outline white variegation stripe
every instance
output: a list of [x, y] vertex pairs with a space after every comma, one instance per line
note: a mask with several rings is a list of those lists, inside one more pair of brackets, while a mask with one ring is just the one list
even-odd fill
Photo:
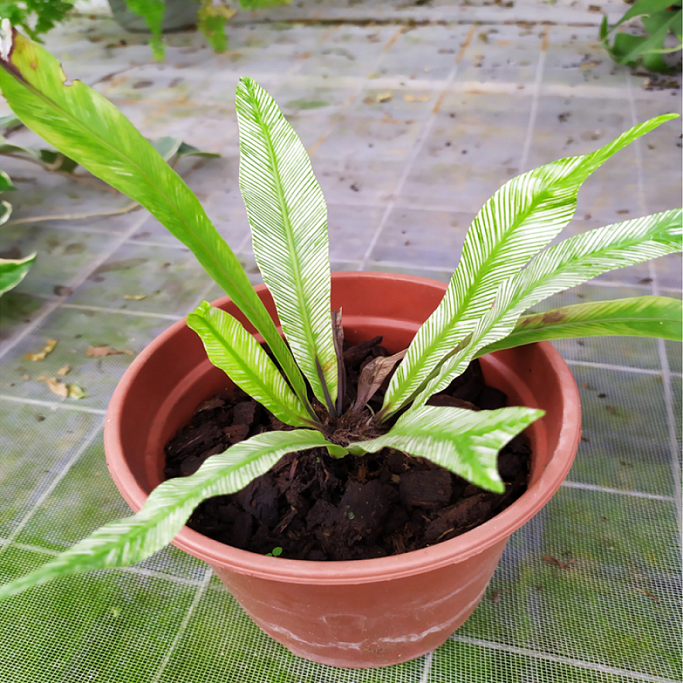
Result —
[[[481, 318], [488, 313], [496, 299], [499, 287], [515, 274], [565, 227], [575, 211], [578, 191], [585, 179], [615, 152], [672, 117], [667, 115], [655, 118], [631, 129], [606, 146], [588, 155], [560, 160], [533, 170], [510, 181], [494, 194], [478, 214], [468, 232], [460, 261], [441, 303], [418, 332], [389, 386], [384, 402], [383, 415], [387, 417], [397, 411], [411, 398], [447, 355], [466, 337], [477, 330]], [[450, 367], [454, 367], [455, 360], [451, 360]]]
[[224, 371], [237, 385], [286, 424], [297, 426], [311, 426], [311, 420], [301, 402], [289, 387], [273, 362], [254, 338], [237, 319], [220, 309], [213, 307], [204, 300], [195, 311], [187, 316], [187, 325], [200, 336], [208, 356], [213, 364]]
[[312, 430], [295, 430], [265, 433], [232, 446], [225, 452], [208, 458], [195, 474], [166, 481], [157, 487], [137, 514], [105, 525], [71, 548], [31, 573], [0, 587], [0, 599], [16, 594], [30, 587], [44, 583], [55, 578], [110, 567], [126, 566], [145, 559], [164, 547], [181, 529], [196, 506], [205, 499], [238, 491], [255, 478], [265, 473], [283, 456], [291, 452], [329, 445], [319, 432]]
[[322, 193], [312, 170], [308, 154], [272, 98], [251, 79], [242, 78], [238, 86], [236, 103], [240, 132], [240, 185], [251, 225], [255, 258], [275, 302], [282, 327], [297, 363], [309, 381], [317, 398], [326, 405], [325, 393], [317, 372], [316, 359], [320, 364], [331, 400], [335, 401], [337, 390], [337, 371], [331, 320], [329, 251], [327, 229], [327, 209]]
[[414, 456], [424, 457], [481, 487], [500, 492], [505, 489], [497, 471], [497, 456], [500, 449], [530, 424], [544, 414], [543, 410], [520, 407], [504, 408], [492, 411], [473, 411], [459, 408], [424, 406], [404, 414], [387, 434], [371, 440], [349, 444], [347, 448], [353, 454], [376, 452], [386, 447], [402, 450]]
[[644, 262], [664, 255], [682, 251], [682, 209], [676, 209], [645, 217], [617, 223], [574, 236], [546, 250], [533, 259], [527, 268], [515, 274], [502, 284], [495, 295], [495, 302], [478, 322], [468, 347], [444, 363], [438, 375], [427, 384], [414, 400], [413, 407], [423, 405], [430, 396], [442, 390], [466, 367], [468, 362], [479, 355], [479, 350], [504, 338], [511, 333], [520, 317], [528, 308], [556, 293], [583, 283], [602, 273]]

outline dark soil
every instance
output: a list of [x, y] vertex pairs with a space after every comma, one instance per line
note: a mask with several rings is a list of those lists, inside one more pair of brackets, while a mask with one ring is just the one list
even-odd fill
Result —
[[[324, 447], [286, 455], [268, 472], [235, 494], [208, 499], [196, 508], [187, 526], [213, 539], [260, 554], [275, 552], [285, 558], [308, 560], [356, 560], [394, 555], [430, 546], [459, 535], [493, 517], [514, 502], [526, 490], [531, 452], [526, 437], [519, 435], [499, 453], [498, 468], [506, 487], [503, 495], [485, 491], [429, 461], [391, 449], [358, 457], [331, 458]], [[180, 429], [176, 437], [166, 445], [166, 478], [191, 475], [209, 456], [223, 452], [232, 444], [265, 431], [290, 429], [240, 389], [220, 393], [198, 407], [190, 424]], [[484, 384], [477, 360], [445, 390], [428, 401], [430, 405], [465, 407], [473, 410], [501, 408], [506, 404], [506, 395]], [[352, 405], [360, 371], [373, 357], [389, 355], [379, 337], [344, 350], [347, 377], [346, 404]], [[370, 403], [374, 411], [380, 409], [389, 376]]]

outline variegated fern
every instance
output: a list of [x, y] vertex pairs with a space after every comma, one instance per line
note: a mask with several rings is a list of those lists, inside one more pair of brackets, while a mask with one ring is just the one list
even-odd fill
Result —
[[[233, 254], [210, 222], [194, 194], [114, 105], [77, 80], [68, 85], [56, 59], [4, 23], [0, 54], [0, 89], [19, 118], [64, 154], [143, 205], [189, 248], [265, 339], [276, 363], [234, 317], [203, 302], [186, 320], [201, 338], [209, 358], [240, 387], [295, 430], [260, 434], [209, 458], [193, 476], [167, 481], [154, 490], [139, 514], [107, 525], [34, 572], [0, 588], [2, 598], [61, 575], [135, 563], [149, 556], [173, 539], [198, 504], [205, 498], [238, 491], [288, 453], [325, 446], [333, 457], [374, 452], [388, 446], [426, 458], [486, 489], [504, 491], [497, 469], [497, 451], [544, 412], [522, 406], [482, 412], [424, 405], [463, 371], [471, 360], [494, 350], [545, 339], [622, 334], [681, 339], [681, 302], [657, 296], [572, 306], [537, 315], [523, 315], [527, 309], [547, 297], [605, 272], [681, 250], [681, 209], [603, 227], [546, 248], [572, 218], [582, 182], [617, 151], [675, 115], [661, 116], [635, 127], [594, 153], [553, 162], [508, 181], [482, 208], [468, 232], [459, 263], [441, 303], [419, 331], [407, 350], [375, 366], [358, 402], [345, 413], [340, 378], [339, 314], [331, 311], [326, 205], [305, 150], [271, 97], [250, 78], [241, 79], [236, 92], [241, 154], [240, 185], [251, 223], [255, 257], [274, 300], [287, 346]], [[335, 424], [350, 419], [373, 424], [379, 436], [349, 442], [335, 436]], [[398, 361], [381, 410], [373, 417], [363, 404]]]

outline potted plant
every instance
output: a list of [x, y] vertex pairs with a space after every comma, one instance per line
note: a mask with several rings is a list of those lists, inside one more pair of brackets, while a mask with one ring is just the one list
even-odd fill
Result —
[[[57, 60], [4, 23], [0, 54], [0, 88], [17, 116], [64, 154], [143, 205], [189, 247], [228, 296], [213, 307], [204, 301], [184, 322], [174, 325], [140, 354], [122, 380], [108, 412], [105, 438], [110, 470], [137, 515], [107, 525], [34, 572], [0, 588], [0, 599], [62, 575], [135, 563], [171, 541], [208, 561], [258, 624], [294, 652], [324, 663], [357, 667], [379, 666], [409, 660], [441, 644], [477, 606], [510, 534], [540, 509], [566, 477], [579, 440], [579, 398], [569, 371], [546, 339], [603, 334], [640, 334], [681, 340], [681, 302], [656, 296], [594, 303], [524, 317], [524, 311], [544, 298], [609, 270], [681, 250], [681, 209], [607, 226], [547, 247], [572, 217], [581, 183], [612, 154], [674, 115], [661, 116], [636, 126], [594, 153], [554, 162], [511, 180], [488, 201], [471, 226], [458, 267], [449, 286], [422, 279], [369, 273], [329, 275], [325, 205], [305, 150], [270, 96], [251, 79], [241, 79], [236, 95], [241, 141], [240, 183], [252, 226], [255, 253], [267, 285], [253, 289], [233, 253], [212, 226], [194, 194], [113, 105], [78, 80], [67, 86]], [[226, 546], [182, 526], [204, 498], [241, 491], [289, 454], [311, 452], [325, 465], [389, 447], [440, 465], [487, 491], [506, 491], [496, 467], [499, 448], [526, 428], [534, 450], [528, 491], [507, 509], [475, 530], [413, 552], [367, 560], [328, 562], [289, 559], [275, 551], [262, 555]], [[229, 385], [224, 369], [236, 386], [257, 399], [285, 429], [257, 434], [207, 458], [194, 475], [163, 481], [163, 445], [192, 414], [197, 404]], [[512, 406], [489, 411], [426, 404], [480, 356], [488, 382], [506, 392]], [[353, 342], [382, 333], [392, 355], [369, 365], [355, 402], [347, 406], [341, 350], [341, 329]], [[366, 408], [370, 396], [396, 367], [380, 409], [373, 414]]]

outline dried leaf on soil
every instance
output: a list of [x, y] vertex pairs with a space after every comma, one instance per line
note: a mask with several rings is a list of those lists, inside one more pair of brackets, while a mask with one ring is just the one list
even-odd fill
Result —
[[542, 560], [548, 563], [556, 566], [562, 569], [567, 569], [572, 567], [576, 565], [576, 559], [570, 559], [566, 561], [561, 560], [549, 555], [542, 556]]
[[52, 339], [48, 339], [44, 348], [42, 351], [34, 354], [29, 353], [25, 355], [25, 359], [35, 362], [43, 361], [49, 353], [53, 351], [57, 344], [57, 340]]
[[148, 296], [144, 294], [138, 294], [136, 295], [125, 295], [123, 296], [124, 300], [140, 301], [144, 299]]
[[112, 355], [119, 355], [121, 354], [134, 355], [134, 352], [128, 349], [118, 350], [105, 346], [89, 346], [85, 353], [86, 356], [95, 357], [102, 357]]
[[409, 102], [428, 102], [431, 96], [428, 95], [419, 97], [406, 94], [406, 95], [403, 96], [404, 101]]
[[500, 603], [500, 596], [501, 592], [498, 590], [494, 590], [490, 595], [489, 597], [492, 602], [496, 604]]
[[64, 365], [57, 370], [56, 375], [59, 376], [65, 376], [71, 369], [71, 367], [67, 364], [68, 365]]

